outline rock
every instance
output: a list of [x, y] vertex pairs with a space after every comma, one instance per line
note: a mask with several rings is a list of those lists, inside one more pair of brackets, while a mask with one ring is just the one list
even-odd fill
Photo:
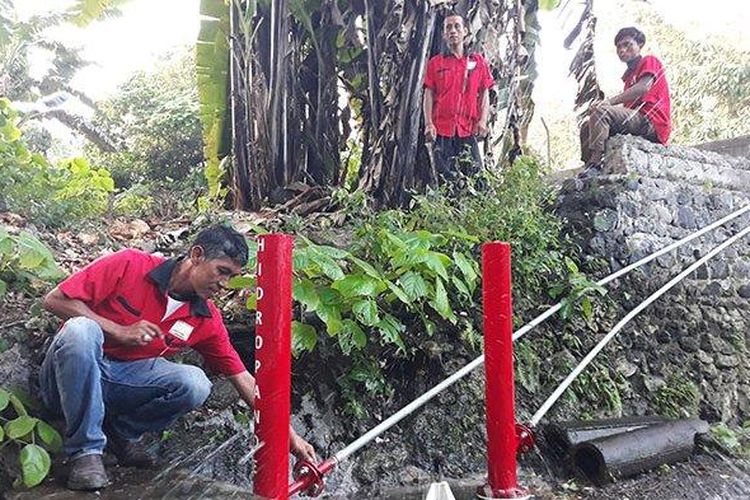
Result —
[[695, 221], [695, 215], [691, 209], [687, 207], [681, 207], [677, 209], [677, 225], [686, 229], [694, 229], [698, 226]]
[[672, 338], [672, 334], [669, 331], [665, 330], [661, 330], [656, 333], [656, 340], [661, 343], [664, 344], [671, 342]]
[[737, 290], [738, 295], [743, 298], [746, 299], [750, 298], [750, 285], [746, 284], [745, 285], [741, 285]]
[[615, 365], [615, 370], [625, 378], [629, 378], [635, 374], [638, 370], [638, 366], [630, 362], [624, 357], [621, 357], [616, 360]]
[[653, 393], [666, 386], [666, 381], [661, 377], [647, 374], [643, 376], [643, 383], [645, 387], [649, 393]]
[[431, 478], [430, 473], [420, 468], [413, 465], [407, 465], [401, 469], [398, 474], [398, 482], [403, 485], [418, 484], [425, 484], [429, 482]]
[[710, 273], [711, 279], [723, 279], [728, 277], [729, 273], [729, 267], [724, 260], [715, 260], [711, 262]]
[[715, 365], [711, 364], [703, 365], [701, 372], [704, 378], [708, 380], [714, 380], [719, 374], [719, 372]]
[[699, 350], [700, 345], [699, 340], [694, 336], [690, 335], [686, 335], [678, 338], [678, 343], [682, 349], [688, 352], [695, 352]]
[[717, 281], [713, 281], [703, 288], [702, 293], [707, 296], [712, 297], [717, 297], [721, 295], [723, 291], [723, 288], [721, 283]]
[[146, 234], [151, 231], [150, 226], [144, 221], [140, 219], [136, 219], [132, 221], [126, 222], [116, 220], [110, 225], [109, 232], [112, 237], [121, 240], [131, 240], [143, 237]]
[[616, 226], [618, 221], [617, 213], [614, 211], [609, 209], [605, 209], [595, 214], [593, 222], [593, 226], [595, 230], [601, 232], [605, 232], [613, 230]]
[[740, 363], [738, 356], [734, 355], [719, 354], [716, 358], [716, 366], [721, 369], [733, 368], [739, 365]]
[[0, 387], [12, 390], [19, 390], [32, 395], [32, 374], [36, 373], [36, 367], [33, 366], [28, 356], [23, 353], [20, 345], [17, 344], [0, 354]]

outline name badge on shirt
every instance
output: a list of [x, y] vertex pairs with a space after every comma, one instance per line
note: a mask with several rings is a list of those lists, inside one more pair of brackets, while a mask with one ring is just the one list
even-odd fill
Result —
[[187, 341], [193, 331], [194, 327], [185, 322], [178, 320], [173, 325], [169, 331], [169, 333], [173, 335], [183, 341]]

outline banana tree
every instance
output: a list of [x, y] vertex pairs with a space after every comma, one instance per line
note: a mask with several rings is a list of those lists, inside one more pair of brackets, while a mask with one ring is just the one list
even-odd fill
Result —
[[[440, 49], [441, 17], [449, 2], [389, 0], [309, 0], [245, 1], [201, 0], [202, 25], [197, 56], [208, 171], [217, 194], [222, 165], [228, 166], [233, 205], [237, 208], [258, 208], [269, 200], [274, 202], [289, 184], [297, 182], [326, 187], [339, 186], [348, 180], [384, 205], [405, 204], [412, 191], [422, 189], [433, 180], [421, 129], [422, 82], [427, 59]], [[535, 24], [536, 0], [460, 0], [452, 6], [469, 16], [474, 47], [485, 52], [499, 84], [492, 99], [496, 107], [493, 132], [485, 148], [502, 160], [510, 150], [519, 151], [532, 108], [530, 92], [533, 75], [533, 50], [539, 29]], [[353, 161], [351, 144], [361, 145], [361, 162]], [[232, 155], [223, 133], [231, 122]]]

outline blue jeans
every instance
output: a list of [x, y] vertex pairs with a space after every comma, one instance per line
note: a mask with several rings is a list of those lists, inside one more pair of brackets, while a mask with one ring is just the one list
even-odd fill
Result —
[[107, 440], [102, 429], [105, 417], [112, 430], [126, 440], [137, 441], [145, 432], [160, 432], [190, 410], [200, 407], [210, 394], [211, 383], [200, 368], [171, 362], [162, 358], [133, 361], [119, 361], [103, 357], [104, 334], [99, 324], [85, 317], [76, 317], [68, 320], [52, 341], [42, 365], [40, 379], [42, 400], [51, 411], [62, 414], [65, 420], [64, 449], [67, 455], [73, 458], [90, 454], [102, 454]]

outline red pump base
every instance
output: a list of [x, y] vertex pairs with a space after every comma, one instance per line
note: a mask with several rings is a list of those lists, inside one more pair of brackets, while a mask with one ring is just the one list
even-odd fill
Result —
[[308, 496], [313, 497], [319, 496], [325, 488], [324, 475], [328, 473], [336, 464], [336, 458], [330, 458], [318, 465], [308, 461], [300, 461], [296, 463], [293, 472], [294, 483], [289, 486], [289, 497], [299, 493], [303, 493]]
[[[516, 488], [509, 490], [498, 490], [492, 491], [488, 483], [476, 489], [476, 497], [480, 499], [494, 500], [507, 499], [515, 499], [530, 498], [530, 494], [528, 490], [521, 488]], [[525, 424], [516, 423], [517, 455], [528, 453], [535, 447], [535, 438], [532, 428]]]
[[527, 490], [520, 488], [515, 488], [511, 490], [498, 490], [492, 491], [489, 485], [485, 485], [478, 488], [476, 492], [476, 498], [484, 500], [494, 500], [517, 499], [521, 499], [530, 498], [530, 494]]

